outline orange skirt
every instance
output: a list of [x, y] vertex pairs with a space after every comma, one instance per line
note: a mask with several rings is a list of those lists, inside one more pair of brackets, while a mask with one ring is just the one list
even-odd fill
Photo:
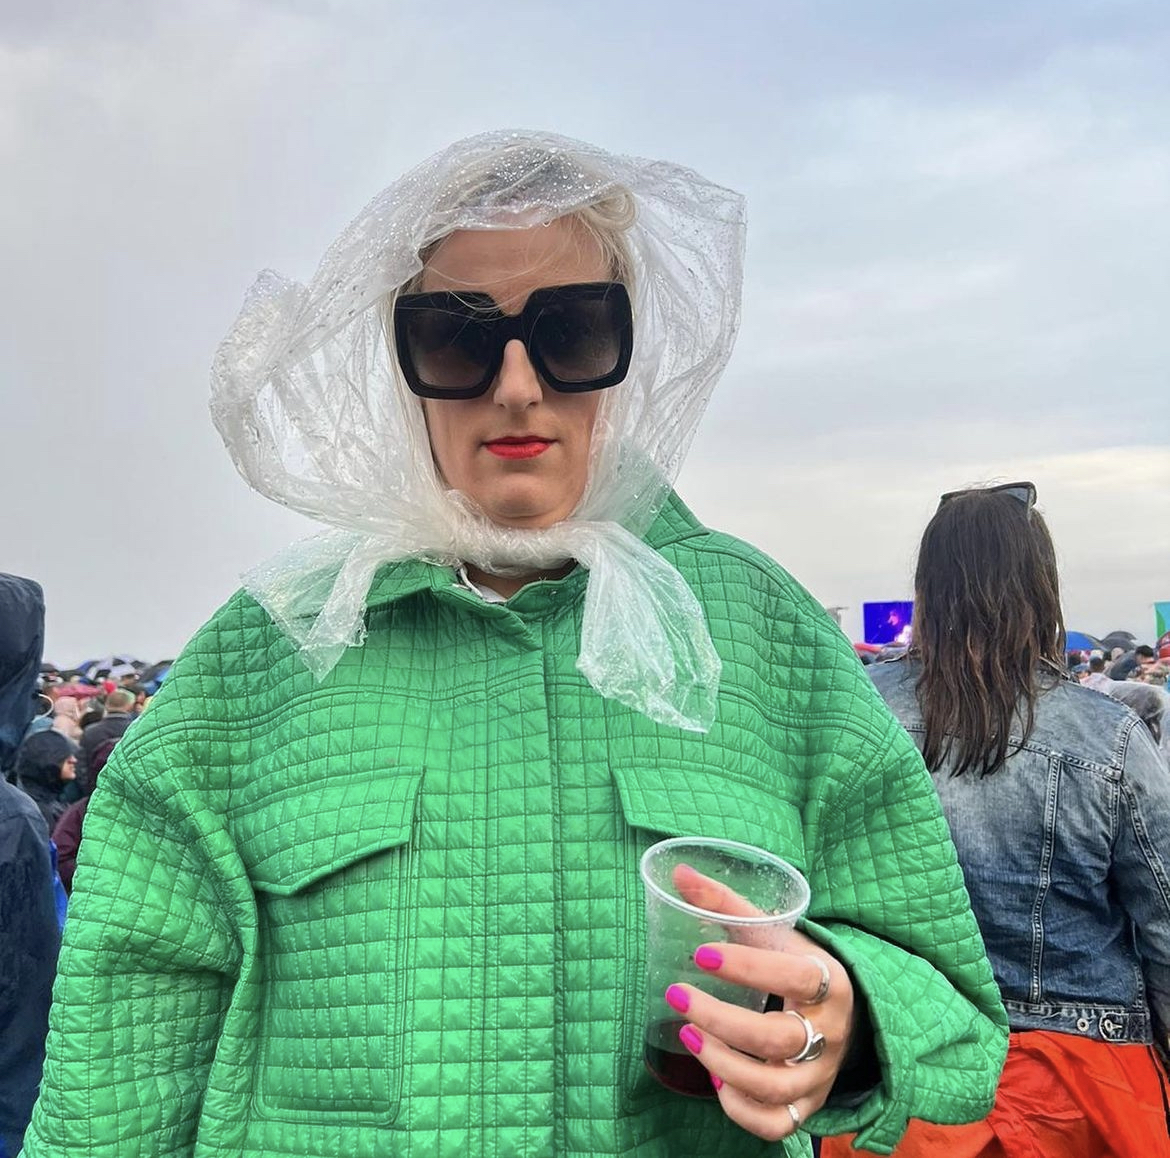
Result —
[[[1170, 1154], [1170, 1093], [1163, 1068], [1151, 1046], [1108, 1044], [1073, 1035], [1043, 1031], [1013, 1033], [993, 1109], [985, 1120], [963, 1126], [942, 1126], [914, 1119], [893, 1153], [898, 1158], [1168, 1158]], [[856, 1158], [871, 1152], [852, 1149], [851, 1136], [822, 1139], [821, 1158]]]

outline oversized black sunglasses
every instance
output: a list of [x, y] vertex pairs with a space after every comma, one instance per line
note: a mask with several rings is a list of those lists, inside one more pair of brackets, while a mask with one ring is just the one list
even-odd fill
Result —
[[1023, 504], [1029, 519], [1037, 497], [1036, 487], [1031, 481], [1021, 481], [988, 487], [970, 488], [945, 493], [940, 497], [939, 504], [940, 508], [952, 499], [964, 495], [975, 493], [983, 494], [1004, 493]]
[[632, 308], [626, 287], [619, 282], [597, 282], [539, 288], [530, 294], [521, 314], [506, 315], [491, 296], [485, 293], [444, 291], [403, 295], [395, 301], [393, 317], [395, 344], [399, 362], [411, 392], [424, 398], [469, 399], [484, 395], [500, 370], [507, 341], [521, 339], [536, 371], [548, 385], [559, 392], [586, 392], [614, 386], [627, 376], [633, 345]]

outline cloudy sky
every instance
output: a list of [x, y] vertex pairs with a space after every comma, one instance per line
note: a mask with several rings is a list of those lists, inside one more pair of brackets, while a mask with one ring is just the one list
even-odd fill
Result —
[[754, 541], [780, 560], [860, 638], [862, 601], [909, 597], [915, 544], [940, 492], [982, 480], [1035, 479], [1061, 555], [1068, 626], [1100, 634], [1119, 627], [1153, 638], [1153, 602], [1170, 596], [1170, 11], [1162, 0], [991, 0], [978, 4], [850, 0], [630, 0], [409, 3], [368, 0], [11, 0], [0, 7], [0, 568], [40, 579], [48, 597], [47, 657], [62, 665], [118, 649], [152, 659], [170, 655], [234, 588], [239, 572], [314, 527], [251, 493], [235, 473], [206, 415], [208, 364], [257, 271], [267, 266], [306, 280], [326, 245], [378, 189], [453, 139], [492, 127], [546, 127], [617, 151], [678, 161], [747, 194], [750, 220], [743, 329], [682, 476], [678, 487], [704, 521]]

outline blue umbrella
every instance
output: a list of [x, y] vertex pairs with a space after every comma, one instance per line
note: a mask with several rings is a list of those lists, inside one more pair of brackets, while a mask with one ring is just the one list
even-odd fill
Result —
[[1068, 631], [1066, 635], [1066, 652], [1077, 651], [1089, 651], [1102, 648], [1101, 642], [1094, 637], [1080, 631]]

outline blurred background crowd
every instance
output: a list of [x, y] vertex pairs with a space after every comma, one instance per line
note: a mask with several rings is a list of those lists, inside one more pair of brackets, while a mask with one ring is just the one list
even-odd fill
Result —
[[[1170, 631], [1166, 632], [1153, 644], [1139, 642], [1131, 632], [1116, 631], [1099, 638], [1080, 632], [1069, 632], [1065, 642], [1069, 675], [1083, 684], [1124, 703], [1138, 715], [1151, 733], [1170, 768]], [[880, 646], [866, 643], [855, 643], [854, 648], [863, 664], [867, 666], [899, 658], [907, 652], [907, 643]]]

